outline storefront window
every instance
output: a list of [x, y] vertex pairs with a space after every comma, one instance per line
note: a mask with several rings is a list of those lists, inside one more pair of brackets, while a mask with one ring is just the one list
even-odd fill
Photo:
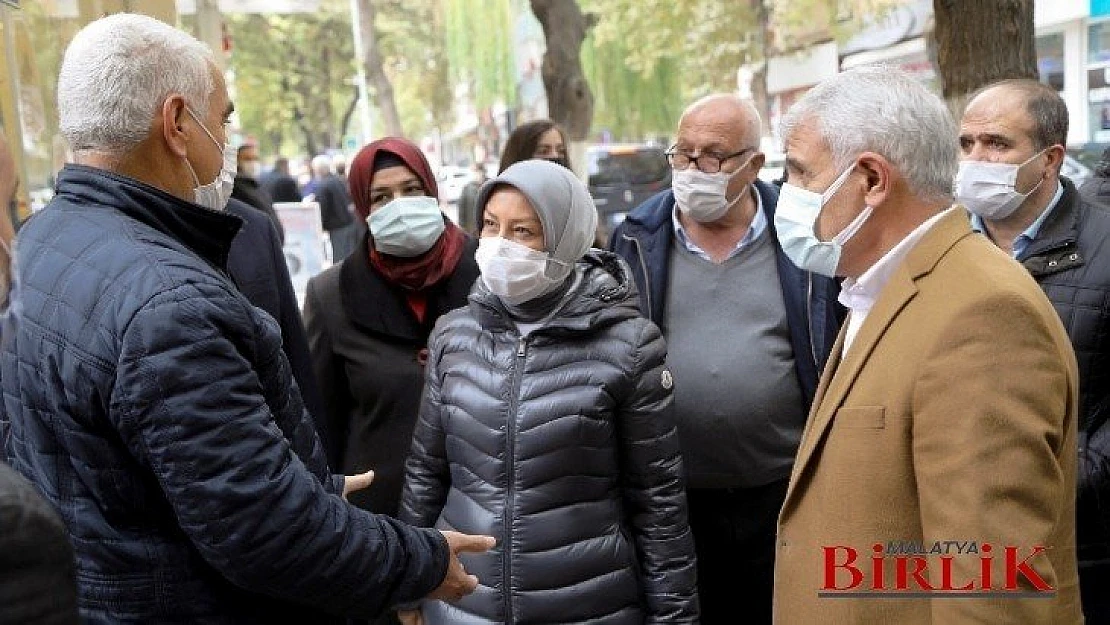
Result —
[[1097, 142], [1110, 142], [1110, 20], [1090, 24], [1088, 34], [1087, 94], [1090, 140]]
[[1064, 34], [1060, 32], [1036, 37], [1035, 44], [1039, 77], [1041, 82], [1049, 85], [1057, 91], [1061, 93], [1064, 89], [1065, 74], [1064, 69]]

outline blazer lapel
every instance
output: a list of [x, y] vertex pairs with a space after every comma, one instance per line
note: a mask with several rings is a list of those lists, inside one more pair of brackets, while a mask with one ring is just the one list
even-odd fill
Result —
[[824, 372], [803, 434], [783, 509], [790, 501], [799, 477], [809, 464], [842, 403], [881, 339], [898, 315], [917, 293], [916, 281], [929, 272], [958, 240], [971, 234], [970, 225], [966, 217], [957, 210], [939, 220], [912, 250], [884, 287], [856, 336], [846, 355], [841, 357], [848, 323], [844, 323]]

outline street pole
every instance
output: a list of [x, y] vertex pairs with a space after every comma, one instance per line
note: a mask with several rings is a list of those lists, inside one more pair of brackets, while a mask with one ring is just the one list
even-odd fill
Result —
[[359, 8], [359, 0], [350, 0], [351, 12], [357, 73], [356, 77], [359, 96], [359, 109], [362, 129], [361, 146], [368, 143], [373, 139], [371, 114], [365, 70], [365, 61], [361, 28], [361, 16]]
[[222, 21], [219, 5], [219, 0], [196, 0], [196, 14], [198, 39], [207, 45], [211, 50], [218, 66], [221, 71], [225, 70], [227, 66], [227, 60], [224, 48]]

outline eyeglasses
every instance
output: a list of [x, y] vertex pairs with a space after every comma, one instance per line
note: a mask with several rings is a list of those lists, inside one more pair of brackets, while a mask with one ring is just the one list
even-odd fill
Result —
[[696, 168], [704, 173], [719, 173], [724, 162], [728, 160], [754, 150], [756, 148], [746, 148], [732, 154], [720, 155], [708, 153], [695, 157], [676, 151], [676, 146], [672, 146], [665, 154], [672, 168], [676, 170], [686, 170], [692, 161]]

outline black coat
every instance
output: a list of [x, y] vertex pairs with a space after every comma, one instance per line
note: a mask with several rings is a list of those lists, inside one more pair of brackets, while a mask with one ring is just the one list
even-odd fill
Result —
[[272, 222], [277, 230], [280, 242], [284, 242], [284, 228], [273, 206], [273, 201], [267, 191], [253, 178], [242, 176], [235, 176], [231, 198], [244, 202], [265, 214]]
[[1110, 204], [1099, 203], [1110, 201], [1110, 180], [1094, 176], [1078, 193], [1070, 180], [1062, 179], [1064, 191], [1059, 203], [1043, 224], [1036, 238], [1018, 259], [1040, 284], [1060, 315], [1074, 347], [1079, 368], [1080, 411], [1079, 416], [1080, 466], [1078, 471], [1077, 522], [1078, 557], [1081, 565], [1098, 562], [1104, 567], [1110, 567]]
[[309, 280], [305, 300], [305, 320], [316, 377], [324, 394], [325, 416], [322, 431], [330, 465], [348, 475], [375, 469], [374, 486], [351, 496], [351, 501], [369, 510], [396, 516], [403, 480], [404, 464], [420, 404], [428, 336], [440, 315], [466, 304], [466, 297], [479, 272], [474, 261], [475, 241], [469, 241], [453, 275], [429, 293], [427, 312], [423, 323], [418, 322], [405, 300], [404, 292], [371, 267], [368, 251], [368, 238], [364, 235], [360, 247], [344, 261]]
[[486, 554], [463, 556], [464, 566], [481, 581], [477, 591], [453, 606], [436, 601], [423, 605], [426, 625], [536, 624], [541, 623], [672, 624], [697, 623], [695, 552], [689, 525], [676, 426], [672, 416], [672, 377], [664, 367], [666, 348], [658, 327], [639, 314], [636, 291], [627, 264], [612, 253], [594, 250], [578, 266], [584, 275], [567, 304], [547, 323], [523, 339], [498, 300], [479, 280], [471, 294], [469, 307], [444, 316], [432, 335], [423, 405], [408, 464], [401, 518], [416, 524], [495, 536], [498, 545]]
[[303, 198], [299, 187], [295, 179], [289, 175], [275, 171], [271, 171], [264, 175], [261, 183], [263, 187], [270, 196], [274, 202], [301, 202]]
[[228, 272], [240, 290], [252, 304], [265, 311], [276, 320], [281, 330], [282, 348], [288, 360], [303, 400], [319, 429], [324, 415], [323, 403], [314, 374], [305, 331], [296, 296], [291, 283], [283, 250], [277, 232], [263, 213], [232, 198], [228, 203], [227, 211], [243, 220], [243, 225], [233, 240], [228, 256]]
[[314, 193], [316, 201], [319, 203], [322, 226], [326, 231], [332, 231], [346, 226], [353, 223], [354, 219], [351, 208], [352, 203], [346, 181], [342, 178], [330, 174], [317, 182]]
[[276, 322], [247, 300], [224, 273], [231, 242], [243, 222], [237, 217], [203, 208], [132, 179], [92, 168], [68, 164], [59, 175], [54, 199], [21, 228], [11, 308], [4, 321], [0, 369], [8, 452], [13, 467], [33, 482], [60, 513], [75, 546], [80, 607], [84, 617], [108, 622], [237, 624], [321, 622], [322, 611], [368, 618], [391, 606], [423, 597], [442, 581], [449, 558], [444, 537], [359, 510], [340, 499], [343, 479], [329, 472], [321, 444], [292, 378]]

